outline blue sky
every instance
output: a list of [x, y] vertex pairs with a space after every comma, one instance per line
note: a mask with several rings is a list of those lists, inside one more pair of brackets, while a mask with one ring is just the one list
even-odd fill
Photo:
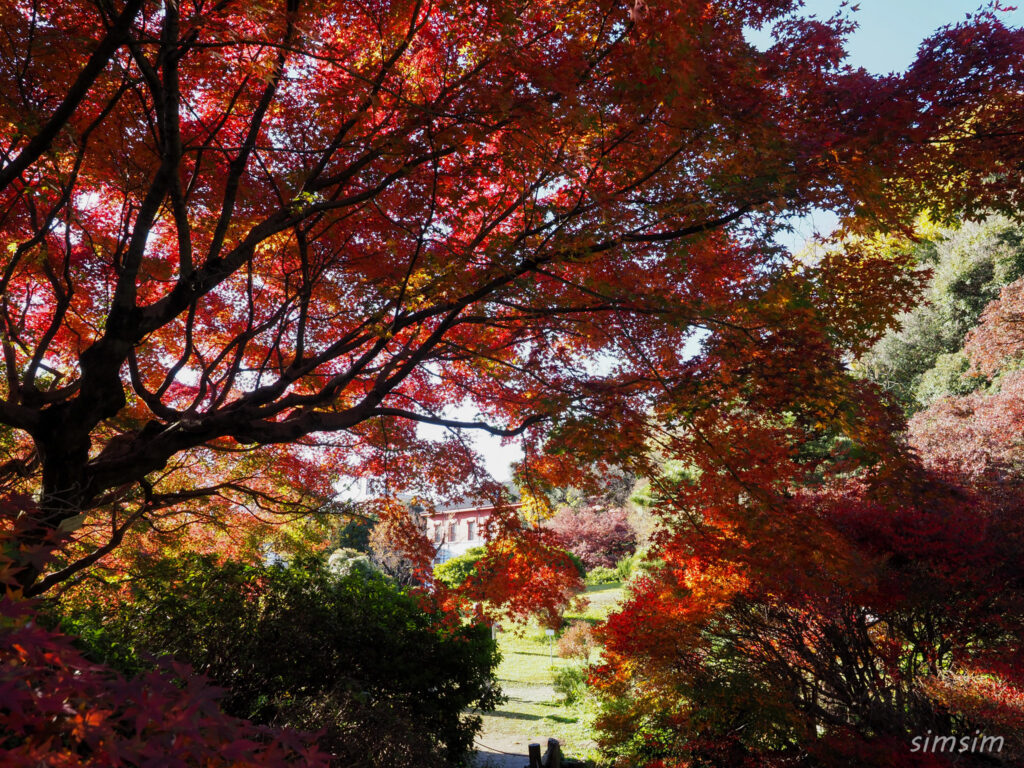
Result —
[[[857, 12], [849, 14], [860, 26], [848, 43], [849, 62], [875, 73], [885, 73], [904, 70], [913, 61], [919, 42], [944, 25], [961, 21], [987, 3], [983, 0], [859, 0], [851, 0], [850, 5], [860, 5]], [[841, 0], [805, 0], [803, 14], [829, 18], [840, 8]], [[1004, 0], [1003, 6], [1019, 4], [1019, 9], [1009, 12], [998, 12], [1008, 26], [1024, 26], [1024, 0]]]
[[[849, 0], [846, 14], [860, 25], [847, 42], [848, 62], [877, 74], [903, 71], [914, 61], [919, 43], [943, 26], [960, 22], [989, 4], [987, 0], [859, 0]], [[794, 231], [788, 235], [780, 235], [779, 241], [793, 250], [798, 250], [817, 232], [828, 234], [836, 225], [836, 217], [829, 212], [819, 211], [793, 223]], [[802, 14], [828, 19], [840, 9], [842, 0], [805, 0]], [[1007, 26], [1024, 26], [1024, 0], [1003, 0], [1002, 6], [1018, 6], [1015, 10], [995, 12]], [[769, 42], [769, 29], [758, 32], [752, 30], [748, 38], [758, 46]], [[857, 12], [849, 12], [849, 6], [859, 5]]]

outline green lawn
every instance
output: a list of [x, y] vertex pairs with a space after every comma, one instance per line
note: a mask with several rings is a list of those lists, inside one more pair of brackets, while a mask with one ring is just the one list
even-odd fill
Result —
[[[578, 663], [560, 658], [543, 629], [531, 623], [528, 627], [499, 633], [499, 642], [502, 658], [497, 674], [501, 687], [509, 698], [496, 712], [484, 715], [484, 728], [478, 739], [479, 745], [506, 752], [525, 753], [527, 744], [534, 741], [545, 745], [548, 738], [558, 738], [564, 753], [569, 758], [595, 761], [599, 758], [593, 738], [592, 724], [596, 709], [592, 701], [585, 700], [574, 705], [567, 705], [552, 686], [555, 670]], [[623, 596], [622, 583], [589, 587], [586, 593], [592, 602], [583, 613], [566, 613], [566, 619], [582, 619], [595, 622], [603, 619]]]
[[564, 617], [571, 620], [577, 618], [596, 621], [604, 619], [623, 599], [624, 588], [622, 582], [615, 582], [610, 584], [588, 587], [585, 594], [589, 599], [589, 607], [582, 613], [567, 612]]

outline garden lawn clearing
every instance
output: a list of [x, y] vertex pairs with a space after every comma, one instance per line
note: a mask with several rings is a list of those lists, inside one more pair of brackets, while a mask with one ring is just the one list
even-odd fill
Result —
[[[532, 622], [526, 627], [499, 632], [498, 640], [503, 659], [497, 671], [498, 682], [509, 700], [494, 712], [482, 714], [484, 727], [475, 741], [479, 751], [476, 766], [500, 768], [525, 766], [528, 744], [535, 742], [545, 748], [548, 738], [557, 738], [566, 757], [579, 760], [597, 761], [599, 757], [593, 735], [593, 719], [597, 709], [589, 698], [575, 704], [567, 704], [553, 686], [555, 671], [579, 663], [558, 656], [555, 638], [548, 638], [543, 628]], [[593, 622], [603, 620], [622, 598], [623, 588], [621, 582], [589, 587], [585, 593], [592, 602], [582, 613], [568, 612], [565, 617], [569, 621], [582, 619]]]

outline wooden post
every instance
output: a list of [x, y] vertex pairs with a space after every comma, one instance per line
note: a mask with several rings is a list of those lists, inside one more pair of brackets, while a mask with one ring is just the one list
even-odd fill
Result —
[[543, 768], [561, 768], [562, 764], [562, 757], [560, 749], [560, 744], [558, 740], [553, 738], [549, 738], [547, 744], [547, 750], [543, 759]]
[[539, 743], [532, 743], [528, 745], [529, 763], [529, 768], [543, 768], [541, 760], [541, 752]]

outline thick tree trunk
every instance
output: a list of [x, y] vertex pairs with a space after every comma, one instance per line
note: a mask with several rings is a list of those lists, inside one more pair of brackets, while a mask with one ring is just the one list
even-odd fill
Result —
[[43, 411], [39, 427], [34, 436], [42, 467], [40, 502], [34, 509], [26, 510], [16, 534], [22, 569], [16, 575], [17, 585], [28, 595], [61, 539], [71, 528], [68, 522], [83, 514], [95, 492], [89, 488], [85, 471], [91, 444], [88, 431], [74, 428], [70, 420], [67, 406], [59, 406]]

